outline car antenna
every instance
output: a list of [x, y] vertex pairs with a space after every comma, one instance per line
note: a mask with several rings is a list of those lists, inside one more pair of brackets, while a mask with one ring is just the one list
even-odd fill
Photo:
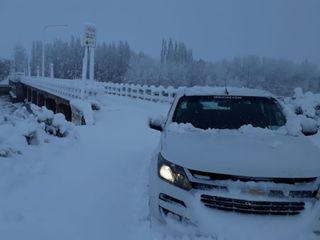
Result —
[[227, 87], [227, 81], [225, 77], [224, 81], [225, 85], [225, 95], [229, 95], [229, 93]]

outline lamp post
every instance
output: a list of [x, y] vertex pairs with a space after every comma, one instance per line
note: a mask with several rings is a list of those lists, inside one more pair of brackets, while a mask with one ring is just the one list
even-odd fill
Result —
[[43, 29], [42, 36], [43, 34], [42, 47], [42, 77], [46, 76], [45, 75], [45, 70], [44, 72], [45, 64], [45, 32], [48, 28], [59, 27], [68, 27], [68, 25], [66, 24], [54, 24], [50, 25], [45, 25]]

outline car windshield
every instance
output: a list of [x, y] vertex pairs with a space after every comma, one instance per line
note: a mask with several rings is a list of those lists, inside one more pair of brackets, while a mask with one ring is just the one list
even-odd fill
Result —
[[274, 98], [260, 97], [225, 96], [184, 96], [179, 100], [173, 116], [173, 122], [180, 123], [191, 123], [194, 127], [204, 129], [238, 129], [244, 125], [252, 125], [253, 127], [257, 127], [273, 129], [277, 129], [285, 124], [286, 120], [279, 104]]

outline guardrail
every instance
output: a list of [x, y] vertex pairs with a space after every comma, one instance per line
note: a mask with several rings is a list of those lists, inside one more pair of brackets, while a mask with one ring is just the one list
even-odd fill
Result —
[[99, 83], [105, 88], [105, 93], [114, 95], [123, 96], [145, 100], [153, 101], [158, 102], [165, 102], [172, 103], [177, 92], [180, 88], [177, 89], [170, 86], [166, 88], [162, 86], [153, 86], [128, 84], [123, 84], [108, 82], [103, 82]]
[[[109, 94], [134, 98], [151, 101], [160, 102], [165, 102], [172, 103], [177, 92], [180, 88], [158, 86], [154, 86], [127, 84], [123, 84], [108, 82], [99, 82], [87, 80], [86, 81], [75, 79], [71, 80], [65, 79], [56, 79], [40, 77], [22, 77], [18, 80], [25, 84], [52, 94], [68, 100], [77, 99], [82, 99], [82, 93], [83, 95], [83, 99], [97, 99], [101, 97], [102, 92]], [[84, 88], [84, 93], [81, 92]]]
[[[59, 79], [31, 77], [24, 77], [20, 79], [20, 82], [38, 89], [49, 93], [67, 100], [78, 99], [98, 99], [103, 91], [102, 87], [94, 81], [72, 80], [63, 79]], [[85, 91], [82, 93], [82, 89]]]

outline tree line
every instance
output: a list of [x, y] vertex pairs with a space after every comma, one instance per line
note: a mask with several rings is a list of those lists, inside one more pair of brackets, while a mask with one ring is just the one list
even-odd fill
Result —
[[[236, 57], [232, 59], [212, 62], [194, 58], [191, 50], [184, 43], [168, 39], [163, 39], [159, 59], [155, 59], [142, 52], [136, 52], [131, 49], [128, 43], [124, 41], [98, 44], [95, 50], [95, 78], [99, 81], [108, 81], [120, 83], [172, 86], [192, 86], [196, 85], [217, 86], [240, 86], [264, 89], [280, 95], [290, 95], [295, 87], [302, 87], [305, 91], [310, 90], [316, 92], [320, 91], [320, 72], [318, 66], [307, 61], [297, 63], [289, 60], [268, 58], [251, 55]], [[50, 43], [45, 44], [45, 75], [50, 76], [49, 64], [54, 63], [54, 77], [70, 79], [81, 78], [82, 68], [82, 59], [84, 52], [80, 38], [72, 37], [69, 42], [58, 39]], [[14, 59], [16, 71], [27, 71], [29, 65], [31, 75], [37, 76], [37, 70], [41, 73], [42, 49], [42, 41], [33, 41], [30, 57], [19, 43], [14, 49]]]
[[11, 61], [6, 59], [0, 59], [0, 81], [5, 79], [9, 74], [10, 70]]

